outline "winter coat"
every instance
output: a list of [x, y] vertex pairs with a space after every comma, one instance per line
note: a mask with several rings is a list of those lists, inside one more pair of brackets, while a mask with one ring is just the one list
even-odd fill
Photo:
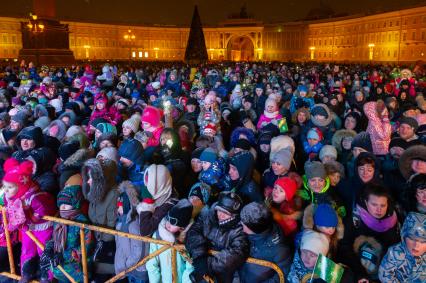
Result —
[[[257, 129], [259, 130], [268, 124], [271, 123], [277, 122], [278, 124], [278, 120], [282, 119], [283, 118], [281, 114], [277, 111], [277, 114], [272, 117], [268, 117], [263, 113], [260, 117], [257, 123]], [[265, 111], [266, 113], [266, 110]]]
[[306, 279], [310, 279], [311, 278], [311, 274], [313, 270], [306, 268], [302, 260], [301, 259], [299, 250], [298, 249], [295, 253], [292, 265], [291, 266], [289, 274], [288, 272], [287, 281], [285, 282], [296, 283], [305, 282]]
[[147, 147], [149, 147], [154, 146], [154, 147], [159, 145], [160, 139], [161, 134], [164, 128], [161, 126], [160, 126], [155, 129], [155, 130], [151, 132], [152, 136], [148, 139], [147, 143]]
[[[149, 283], [161, 283], [172, 282], [172, 271], [171, 260], [172, 254], [170, 249], [149, 260], [146, 265], [149, 277]], [[179, 253], [177, 253], [176, 258], [176, 265], [177, 275], [176, 282], [182, 283], [191, 282], [189, 278], [190, 273], [193, 271], [193, 266], [188, 262], [186, 258]], [[160, 223], [157, 231], [153, 234], [153, 238], [156, 239], [167, 241], [171, 243], [175, 243], [176, 241], [175, 235], [174, 235], [165, 229], [166, 220], [164, 218]], [[152, 243], [150, 243], [149, 248], [149, 253], [151, 254], [156, 251], [163, 247], [163, 245]]]
[[36, 164], [36, 171], [32, 177], [35, 182], [37, 182], [41, 190], [51, 193], [55, 197], [59, 191], [59, 186], [56, 175], [53, 171], [53, 168], [55, 164], [56, 158], [53, 152], [49, 148], [45, 147], [40, 147], [42, 148], [35, 149], [31, 151], [27, 159], [29, 159]]
[[410, 213], [405, 220], [401, 233], [401, 242], [389, 248], [381, 263], [379, 270], [379, 278], [381, 282], [399, 283], [400, 282], [409, 282], [418, 283], [426, 281], [426, 252], [420, 257], [414, 257], [408, 250], [405, 241], [409, 233], [414, 233], [414, 229], [426, 229], [426, 218], [425, 214], [415, 213]]
[[[78, 282], [83, 282], [82, 256], [81, 252], [80, 239], [80, 228], [76, 226], [68, 226], [67, 229], [66, 241], [66, 245], [62, 255], [64, 260], [61, 264], [64, 269]], [[95, 241], [94, 236], [92, 231], [85, 229], [84, 234], [85, 236], [86, 258], [88, 266], [91, 266], [93, 257], [93, 249], [95, 245]], [[67, 282], [68, 280], [60, 270], [56, 267], [51, 266], [51, 270], [53, 273], [55, 278], [61, 282]], [[81, 223], [89, 223], [88, 219], [82, 213], [72, 220]], [[53, 250], [53, 241], [49, 241], [46, 245], [47, 249], [52, 248]], [[54, 226], [59, 225], [55, 223]]]
[[252, 178], [254, 166], [254, 160], [253, 156], [250, 152], [246, 151], [245, 152], [241, 152], [233, 156], [230, 161], [230, 164], [234, 165], [237, 169], [239, 174], [239, 180], [232, 181], [233, 189], [242, 199], [244, 204], [247, 204], [254, 201], [258, 202], [262, 202], [264, 198], [258, 186]]
[[[129, 268], [134, 265], [149, 253], [148, 252], [149, 244], [144, 242], [125, 237], [115, 236], [116, 249], [114, 263], [115, 273], [117, 274]], [[129, 181], [124, 181], [119, 186], [119, 192], [126, 195], [129, 201], [130, 208], [127, 214], [121, 216], [117, 221], [116, 230], [136, 235], [140, 235], [140, 230], [137, 212], [136, 211], [136, 207], [139, 202], [140, 193], [138, 188]], [[144, 265], [129, 273], [129, 275], [147, 281], [146, 266]]]
[[138, 205], [137, 210], [139, 215], [140, 227], [140, 234], [143, 236], [149, 236], [153, 234], [156, 230], [156, 229], [163, 218], [173, 206], [177, 203], [178, 199], [171, 197], [163, 204], [157, 207], [153, 210], [142, 203], [142, 205]]
[[[114, 228], [116, 221], [116, 208], [118, 193], [115, 177], [117, 174], [117, 168], [115, 162], [109, 160], [99, 161], [96, 159], [89, 159], [84, 164], [82, 170], [83, 182], [82, 191], [84, 196], [89, 202], [89, 209], [88, 214], [89, 218], [93, 224], [110, 228]], [[107, 242], [115, 240], [113, 235], [101, 233], [96, 233], [96, 237], [98, 241], [101, 240]], [[89, 178], [89, 172], [92, 179], [92, 185], [90, 186], [86, 183]]]
[[[189, 230], [186, 237], [185, 246], [191, 257], [195, 261], [201, 258], [209, 257], [207, 260], [209, 273], [219, 278], [224, 278], [224, 282], [232, 282], [232, 275], [238, 268], [242, 266], [249, 255], [249, 243], [240, 223], [238, 217], [232, 221], [220, 226], [217, 217], [216, 204], [213, 204], [211, 208], [205, 207], [201, 212], [199, 216]], [[211, 249], [219, 253], [209, 256], [208, 251]]]
[[[106, 120], [113, 125], [116, 126], [119, 124], [122, 119], [122, 117], [120, 113], [115, 106], [111, 106], [109, 109], [105, 108], [103, 110], [99, 110], [95, 109], [92, 113], [89, 120], [89, 125], [90, 125], [92, 121], [98, 118], [102, 118]], [[89, 131], [89, 126], [88, 129]]]
[[[341, 240], [337, 255], [337, 261], [349, 266], [354, 273], [359, 279], [364, 278], [369, 278], [369, 276], [361, 263], [359, 256], [357, 256], [357, 248], [354, 244], [359, 237], [372, 237], [380, 244], [383, 251], [385, 251], [392, 245], [396, 244], [399, 240], [399, 224], [396, 220], [396, 224], [384, 231], [379, 230], [380, 227], [368, 226], [363, 220], [360, 215], [360, 209], [355, 209], [344, 221], [345, 230], [343, 239]], [[396, 218], [396, 213], [392, 208], [388, 208], [388, 212], [384, 218], [394, 217]], [[367, 211], [365, 204], [359, 202], [358, 206]], [[377, 220], [377, 223], [382, 223], [382, 220]]]
[[[286, 245], [284, 236], [277, 224], [274, 223], [271, 229], [263, 233], [248, 235], [248, 239], [250, 243], [250, 257], [263, 260], [269, 261], [277, 264], [284, 274], [287, 274], [290, 268], [292, 262], [292, 258], [290, 248]], [[239, 271], [240, 278], [240, 282], [244, 283], [247, 282], [266, 282], [270, 283], [275, 282], [279, 282], [279, 278], [277, 273], [273, 269], [248, 263], [245, 263]]]
[[376, 155], [386, 155], [389, 150], [389, 146], [391, 139], [391, 132], [392, 130], [388, 117], [380, 118], [377, 112], [376, 108], [377, 102], [367, 102], [364, 106], [364, 112], [368, 119], [367, 133], [369, 133], [372, 142], [373, 152]]

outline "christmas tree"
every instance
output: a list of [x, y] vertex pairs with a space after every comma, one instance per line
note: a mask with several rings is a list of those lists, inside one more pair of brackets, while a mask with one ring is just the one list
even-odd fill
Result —
[[189, 35], [185, 53], [185, 62], [192, 65], [206, 62], [208, 59], [208, 55], [205, 43], [204, 35], [200, 18], [197, 6], [195, 6]]

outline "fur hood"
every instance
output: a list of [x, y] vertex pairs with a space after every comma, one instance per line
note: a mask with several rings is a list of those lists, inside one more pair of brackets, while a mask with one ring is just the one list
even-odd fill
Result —
[[[82, 168], [82, 173], [83, 183], [82, 188], [84, 196], [89, 202], [94, 203], [102, 201], [108, 193], [108, 192], [115, 184], [115, 179], [114, 179], [117, 174], [117, 165], [112, 161], [108, 160], [100, 161], [94, 158], [91, 158], [85, 162]], [[92, 185], [86, 184], [90, 176], [92, 180]]]
[[414, 145], [416, 146], [411, 146], [411, 147], [404, 151], [399, 160], [399, 168], [403, 176], [406, 180], [408, 180], [410, 176], [414, 173], [411, 168], [411, 161], [415, 159], [417, 159], [426, 160], [426, 146], [424, 145]]
[[332, 138], [332, 145], [336, 148], [338, 152], [342, 152], [342, 145], [341, 145], [343, 138], [350, 137], [354, 138], [355, 137], [357, 133], [353, 130], [341, 129], [336, 131]]
[[[303, 228], [306, 229], [314, 229], [314, 206], [315, 205], [311, 204], [305, 208], [303, 215]], [[342, 239], [344, 235], [344, 227], [343, 222], [340, 216], [337, 213], [338, 223], [336, 229], [336, 235], [338, 240]]]
[[357, 237], [354, 242], [353, 247], [354, 252], [358, 255], [360, 251], [360, 250], [364, 244], [369, 244], [371, 247], [373, 251], [375, 251], [376, 254], [381, 255], [383, 254], [383, 248], [381, 244], [373, 237], [370, 237], [362, 235], [358, 237]]
[[[330, 110], [326, 104], [319, 103], [321, 104], [315, 104], [314, 108], [313, 106], [312, 108], [310, 112], [311, 112], [311, 118], [310, 118], [313, 124], [318, 127], [323, 127], [327, 126], [332, 122], [333, 118], [333, 116]], [[315, 108], [320, 108], [320, 107], [324, 109], [327, 114], [327, 118], [323, 121], [320, 121], [316, 119], [312, 113], [313, 113]]]
[[68, 167], [82, 167], [85, 161], [89, 159], [90, 158], [94, 157], [94, 152], [90, 150], [86, 149], [79, 149], [73, 154], [63, 162], [63, 166]]
[[131, 208], [136, 208], [140, 201], [140, 195], [137, 188], [129, 181], [123, 181], [118, 187], [118, 189], [120, 193], [121, 194], [125, 193], [127, 196], [130, 202], [130, 205], [133, 207]]

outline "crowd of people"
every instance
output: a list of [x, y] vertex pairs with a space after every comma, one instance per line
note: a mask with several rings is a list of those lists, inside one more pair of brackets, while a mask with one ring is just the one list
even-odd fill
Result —
[[[288, 282], [310, 282], [318, 256], [325, 256], [345, 269], [341, 282], [426, 282], [426, 129], [425, 70], [419, 65], [403, 68], [386, 65], [295, 63], [214, 63], [193, 67], [180, 63], [151, 63], [134, 67], [110, 64], [51, 67], [24, 63], [0, 69], [0, 204], [6, 212], [15, 263], [24, 283], [35, 279], [41, 282], [69, 282], [62, 272], [62, 268], [78, 282], [83, 282], [82, 251], [79, 227], [48, 221], [43, 216], [53, 216], [183, 245], [186, 249], [176, 255], [177, 282], [279, 282], [279, 275], [271, 268], [246, 262], [249, 257], [273, 262], [282, 270]], [[149, 243], [106, 233], [83, 230], [90, 279], [100, 283], [138, 263], [144, 257], [162, 248], [161, 244]], [[172, 282], [171, 250], [167, 250], [126, 275], [125, 282]], [[10, 270], [4, 222], [0, 219], [0, 272]], [[36, 237], [45, 247], [43, 252], [31, 238]]]

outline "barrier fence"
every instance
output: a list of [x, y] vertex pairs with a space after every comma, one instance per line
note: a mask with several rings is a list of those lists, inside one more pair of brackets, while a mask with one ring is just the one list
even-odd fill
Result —
[[[43, 219], [56, 223], [60, 223], [69, 226], [75, 226], [80, 228], [80, 237], [81, 255], [84, 283], [88, 283], [89, 279], [87, 261], [87, 253], [85, 243], [85, 236], [84, 229], [88, 230], [141, 241], [163, 245], [163, 247], [148, 255], [143, 258], [137, 263], [131, 267], [117, 274], [105, 282], [110, 283], [118, 281], [134, 270], [143, 265], [151, 259], [170, 249], [171, 249], [172, 277], [173, 283], [178, 282], [178, 278], [176, 266], [176, 257], [178, 252], [187, 260], [192, 261], [186, 254], [184, 246], [180, 244], [175, 244], [165, 241], [123, 232], [108, 228], [87, 224], [77, 222], [65, 219], [48, 216], [43, 217]], [[21, 278], [16, 271], [14, 256], [12, 249], [13, 249], [8, 228], [8, 221], [5, 207], [0, 206], [2, 214], [3, 223], [7, 247], [8, 258], [9, 260], [10, 272], [0, 272], [0, 276], [4, 276], [16, 280], [20, 280]], [[268, 261], [252, 258], [248, 258], [246, 262], [249, 263], [266, 267], [273, 269], [278, 275], [281, 283], [285, 282], [283, 271], [275, 264]], [[26, 232], [28, 237], [32, 239], [37, 246], [42, 250], [44, 250], [43, 244], [29, 231]], [[64, 270], [62, 266], [56, 266], [72, 283], [76, 283], [76, 281]], [[207, 282], [215, 282], [210, 278], [205, 278]], [[215, 251], [209, 251], [210, 254], [218, 253]]]

